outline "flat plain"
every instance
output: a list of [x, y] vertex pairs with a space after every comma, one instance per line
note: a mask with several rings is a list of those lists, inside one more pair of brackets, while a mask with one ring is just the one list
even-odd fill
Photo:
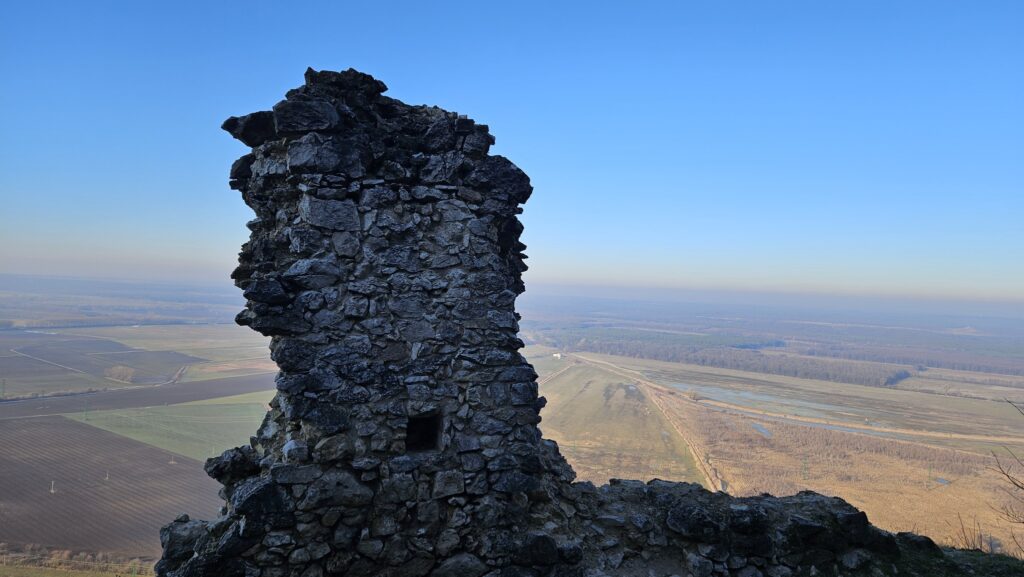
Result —
[[239, 327], [231, 325], [176, 326], [172, 327], [101, 327], [88, 330], [54, 329], [43, 331], [0, 331], [0, 395], [4, 399], [13, 399], [169, 384], [185, 380], [203, 380], [271, 373], [276, 371], [269, 359], [266, 338], [253, 339]]
[[[532, 344], [522, 351], [538, 372], [541, 392], [548, 400], [540, 425], [546, 437], [554, 439], [581, 479], [603, 484], [610, 478], [659, 478], [693, 482], [739, 495], [767, 492], [782, 495], [806, 489], [846, 497], [885, 529], [921, 531], [943, 544], [956, 545], [959, 520], [979, 526], [989, 548], [1007, 550], [1013, 536], [995, 511], [1006, 494], [991, 468], [993, 451], [1024, 451], [1024, 420], [1004, 399], [1024, 399], [1024, 338], [1019, 324], [981, 319], [914, 319], [915, 328], [872, 317], [806, 322], [794, 311], [755, 314], [730, 307], [673, 311], [661, 305], [559, 302], [549, 309], [524, 307], [523, 338]], [[153, 561], [157, 528], [184, 510], [209, 518], [219, 505], [217, 485], [202, 474], [201, 459], [246, 441], [257, 429], [273, 393], [276, 368], [269, 358], [266, 339], [234, 324], [176, 324], [166, 325], [85, 326], [0, 332], [0, 378], [5, 378], [8, 396], [36, 396], [0, 404], [0, 484], [18, 489], [0, 497], [0, 539], [26, 546], [101, 552]], [[96, 517], [116, 508], [117, 514], [84, 531], [60, 526], [59, 518]], [[115, 492], [104, 492], [111, 482], [122, 483]], [[124, 473], [125, 459], [138, 466]]]
[[[0, 574], [39, 575], [69, 567], [128, 567], [133, 571], [150, 566], [159, 553], [158, 528], [183, 512], [202, 518], [214, 517], [221, 504], [218, 484], [203, 473], [202, 460], [225, 449], [248, 442], [265, 414], [274, 386], [275, 368], [269, 360], [266, 339], [233, 324], [105, 327], [0, 332], [0, 377], [5, 379], [7, 398], [0, 405], [0, 494], [0, 544], [11, 549], [10, 559], [29, 559], [33, 563], [55, 563], [61, 568], [0, 568]], [[134, 382], [122, 382], [105, 373], [111, 365], [134, 368]], [[120, 565], [133, 558], [142, 558], [141, 565]], [[198, 378], [184, 378], [191, 370]], [[82, 554], [95, 561], [81, 561]]]

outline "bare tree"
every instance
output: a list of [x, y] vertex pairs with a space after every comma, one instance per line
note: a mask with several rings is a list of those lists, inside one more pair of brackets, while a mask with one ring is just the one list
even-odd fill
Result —
[[105, 370], [104, 374], [107, 378], [122, 382], [126, 382], [128, 383], [132, 382], [136, 371], [134, 368], [121, 365], [110, 367]]
[[[1004, 490], [1008, 499], [997, 510], [1004, 519], [1012, 524], [1011, 535], [1019, 556], [1024, 557], [1024, 459], [1008, 447], [1004, 447], [1006, 455], [993, 454], [996, 464], [994, 468], [1008, 483]], [[1007, 400], [1008, 403], [1024, 416], [1024, 404], [1020, 404]]]

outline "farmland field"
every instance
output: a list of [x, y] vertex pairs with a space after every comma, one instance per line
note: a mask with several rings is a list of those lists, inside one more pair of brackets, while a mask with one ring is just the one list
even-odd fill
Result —
[[200, 462], [182, 457], [174, 458], [166, 451], [62, 417], [0, 420], [0, 488], [0, 541], [16, 545], [34, 544], [67, 549], [110, 552], [128, 555], [159, 555], [158, 527], [183, 512], [206, 518], [213, 516], [221, 504], [217, 494], [218, 484], [204, 475]]
[[[524, 307], [524, 354], [537, 370], [541, 393], [548, 399], [539, 427], [557, 443], [581, 479], [602, 483], [611, 478], [659, 478], [689, 481], [742, 496], [765, 491], [781, 494], [810, 489], [847, 498], [886, 529], [919, 531], [950, 545], [956, 514], [981, 525], [993, 544], [1006, 545], [1011, 537], [993, 509], [1004, 495], [990, 468], [992, 450], [1024, 450], [1024, 422], [1004, 398], [1024, 400], [1024, 342], [1017, 324], [984, 318], [963, 320], [848, 318], [843, 322], [804, 322], [798, 310], [761, 312], [695, 307], [673, 311], [661, 305], [598, 303], [559, 301], [551, 309]], [[200, 461], [224, 449], [244, 443], [257, 429], [273, 393], [276, 367], [269, 359], [266, 337], [230, 324], [173, 324], [0, 331], [0, 375], [8, 397], [0, 406], [0, 544], [49, 544], [58, 548], [150, 558], [157, 554], [156, 530], [183, 510], [208, 519], [219, 506], [218, 485], [203, 474]], [[59, 523], [66, 518], [87, 519], [82, 528]], [[914, 364], [932, 358], [938, 366]]]
[[[6, 559], [29, 559], [31, 563], [50, 563], [49, 556], [25, 555], [26, 550], [91, 552], [91, 559], [144, 557], [148, 566], [159, 552], [158, 528], [182, 512], [210, 519], [220, 506], [217, 483], [206, 477], [200, 462], [213, 453], [246, 442], [264, 416], [277, 369], [268, 359], [267, 339], [234, 324], [100, 327], [0, 332], [0, 376], [6, 400], [0, 406], [0, 511], [0, 548], [10, 547], [14, 554]], [[0, 568], [0, 574], [43, 575], [55, 568]], [[79, 559], [77, 569], [94, 567]]]
[[50, 397], [0, 403], [0, 420], [84, 412], [156, 406], [189, 402], [269, 390], [275, 388], [273, 372], [262, 374], [194, 382], [182, 382], [159, 386], [123, 389], [91, 394]]
[[80, 422], [167, 450], [168, 452], [201, 460], [214, 456], [229, 448], [246, 444], [259, 426], [268, 409], [268, 404], [275, 391], [267, 391], [236, 396], [173, 405], [72, 414], [67, 416]]
[[926, 372], [922, 373], [900, 382], [897, 388], [931, 393], [935, 394], [1000, 401], [1007, 399], [1016, 402], [1024, 402], [1024, 377], [943, 369], [930, 369]]
[[240, 291], [222, 282], [215, 286], [188, 286], [160, 283], [146, 283], [4, 274], [0, 274], [0, 329], [41, 328], [84, 326], [155, 324], [177, 325], [199, 323], [230, 323], [243, 304]]
[[0, 354], [0, 374], [4, 380], [3, 389], [0, 393], [4, 399], [23, 398], [56, 394], [100, 390], [106, 389], [112, 384], [102, 378], [52, 365], [42, 361], [8, 351], [7, 354]]
[[276, 366], [270, 361], [266, 338], [237, 325], [176, 325], [170, 326], [95, 327], [76, 329], [54, 329], [46, 331], [0, 331], [0, 378], [3, 384], [0, 394], [5, 399], [13, 399], [95, 391], [187, 381], [199, 381], [264, 374], [276, 372]]
[[130, 347], [148, 350], [170, 350], [203, 358], [212, 361], [227, 361], [251, 358], [269, 359], [268, 343], [269, 339], [245, 327], [232, 324], [117, 326], [62, 329], [61, 334], [91, 336], [114, 340]]
[[268, 358], [258, 357], [231, 361], [216, 361], [192, 364], [187, 367], [180, 380], [184, 382], [204, 381], [229, 377], [258, 375], [278, 372], [276, 364]]
[[206, 360], [174, 351], [151, 351], [132, 348], [111, 340], [100, 338], [61, 335], [56, 333], [36, 334], [27, 339], [25, 334], [2, 332], [0, 336], [0, 350], [4, 350], [4, 356], [0, 357], [0, 377], [6, 381], [6, 398], [13, 398], [92, 390], [101, 390], [172, 382], [190, 364]]

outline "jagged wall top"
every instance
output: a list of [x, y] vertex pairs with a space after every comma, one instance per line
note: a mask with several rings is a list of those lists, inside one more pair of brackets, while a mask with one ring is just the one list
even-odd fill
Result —
[[[408, 161], [425, 169], [424, 181], [444, 183], [445, 179], [465, 177], [460, 171], [459, 155], [473, 159], [485, 159], [494, 139], [489, 133], [487, 125], [476, 124], [473, 120], [435, 107], [409, 105], [382, 95], [388, 89], [383, 82], [352, 69], [342, 72], [308, 70], [305, 74], [305, 86], [288, 91], [285, 100], [274, 106], [273, 111], [258, 112], [241, 117], [230, 117], [222, 127], [248, 146], [256, 148], [279, 137], [295, 137], [311, 132], [345, 135], [361, 146], [376, 144], [377, 150], [360, 150], [360, 157], [314, 158], [295, 168], [337, 171], [352, 178], [358, 178], [365, 174], [365, 165], [356, 164], [355, 160], [368, 161], [367, 153], [381, 152], [382, 145], [388, 146], [389, 157], [373, 159], [381, 164], [382, 172], [388, 180], [403, 181], [410, 176], [404, 169]], [[518, 203], [526, 202], [532, 191], [528, 177], [505, 158], [494, 155], [492, 170], [479, 173], [465, 184], [479, 185], [509, 197], [496, 199]], [[246, 163], [252, 160], [245, 157], [236, 162], [231, 175], [233, 180], [247, 176]], [[446, 152], [446, 165], [426, 156]], [[387, 133], [392, 140], [373, 143], [372, 137]], [[489, 178], [499, 177], [499, 181], [489, 182]]]
[[[280, 367], [272, 408], [251, 444], [209, 461], [207, 471], [224, 485], [225, 516], [209, 529], [220, 544], [186, 560], [166, 554], [160, 569], [170, 575], [229, 573], [243, 567], [266, 575], [336, 573], [375, 575], [388, 568], [418, 575], [448, 557], [495, 567], [509, 563], [515, 538], [542, 509], [553, 512], [573, 474], [553, 443], [541, 439], [536, 374], [520, 353], [515, 297], [523, 290], [519, 206], [532, 192], [528, 177], [507, 159], [487, 154], [493, 140], [485, 126], [436, 107], [410, 106], [382, 95], [384, 84], [358, 72], [308, 72], [305, 84], [269, 110], [228, 119], [223, 127], [254, 150], [233, 164], [230, 182], [256, 214], [233, 276], [248, 301], [237, 322], [271, 336], [271, 355]], [[302, 545], [300, 553], [270, 544], [286, 539]]]

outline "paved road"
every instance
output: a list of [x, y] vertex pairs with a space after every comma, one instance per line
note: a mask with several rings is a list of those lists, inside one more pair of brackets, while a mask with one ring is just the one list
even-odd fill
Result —
[[244, 376], [193, 382], [179, 382], [156, 386], [54, 397], [0, 402], [0, 420], [8, 419], [25, 418], [98, 410], [130, 408], [166, 405], [275, 389], [274, 372], [260, 375]]

